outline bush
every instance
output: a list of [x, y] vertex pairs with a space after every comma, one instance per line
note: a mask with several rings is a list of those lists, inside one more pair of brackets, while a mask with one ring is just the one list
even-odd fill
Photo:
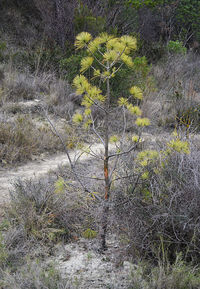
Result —
[[[156, 261], [162, 257], [174, 262], [177, 252], [182, 252], [185, 259], [196, 262], [199, 258], [200, 246], [200, 221], [199, 217], [200, 195], [199, 187], [200, 179], [200, 157], [199, 148], [191, 144], [191, 153], [186, 154], [174, 151], [164, 157], [160, 163], [158, 159], [153, 162], [142, 164], [148, 166], [139, 172], [139, 179], [135, 176], [130, 184], [126, 184], [126, 191], [123, 196], [124, 199], [119, 199], [116, 208], [116, 217], [123, 228], [129, 244], [129, 252], [136, 255], [148, 257]], [[171, 141], [172, 148], [179, 150], [173, 146]], [[139, 170], [135, 168], [135, 174]], [[122, 189], [125, 184], [123, 182]], [[131, 169], [131, 164], [128, 165]], [[187, 150], [183, 149], [187, 153]]]
[[13, 69], [12, 68], [12, 72], [8, 67], [9, 66], [5, 66], [4, 77], [2, 80], [2, 88], [0, 94], [0, 103], [3, 104], [6, 102], [16, 102], [25, 100], [26, 101], [40, 98], [42, 93], [47, 92], [48, 92], [49, 82], [52, 81], [52, 75], [48, 74], [40, 74], [39, 78], [33, 75], [32, 75], [26, 71], [25, 73], [20, 73], [20, 72]]
[[43, 152], [55, 152], [59, 150], [63, 150], [63, 148], [58, 137], [53, 134], [51, 130], [48, 126], [43, 126], [37, 127], [32, 121], [29, 117], [23, 116], [18, 116], [14, 122], [2, 122], [0, 125], [0, 157], [2, 164], [13, 164], [19, 162], [30, 160], [33, 155], [38, 155]]
[[78, 52], [78, 53], [67, 58], [60, 60], [60, 66], [62, 73], [63, 74], [64, 74], [67, 80], [71, 84], [75, 76], [79, 73], [80, 67], [80, 63], [82, 58], [86, 55], [85, 52]]
[[78, 188], [76, 192], [69, 182], [63, 189], [58, 191], [57, 187], [60, 179], [54, 174], [51, 177], [39, 180], [28, 180], [24, 181], [18, 180], [14, 183], [14, 188], [10, 191], [11, 199], [10, 206], [6, 209], [3, 224], [0, 229], [2, 231], [4, 239], [0, 245], [0, 261], [12, 266], [15, 271], [17, 266], [24, 263], [26, 255], [33, 258], [48, 256], [51, 252], [52, 246], [60, 242], [66, 242], [81, 235], [82, 227], [86, 218], [89, 214], [84, 197], [79, 195]]
[[199, 268], [195, 268], [189, 264], [185, 263], [182, 258], [180, 253], [176, 258], [175, 262], [172, 266], [169, 263], [165, 264], [160, 263], [159, 266], [155, 267], [150, 263], [145, 263], [143, 262], [136, 266], [131, 275], [130, 280], [132, 280], [132, 285], [128, 288], [137, 289], [179, 289], [199, 289], [200, 279], [200, 272]]
[[50, 41], [50, 40], [45, 39], [40, 43], [35, 45], [32, 49], [28, 49], [24, 50], [22, 49], [12, 54], [11, 55], [13, 65], [18, 69], [23, 71], [24, 67], [28, 68], [31, 73], [39, 74], [40, 73], [51, 71], [58, 73], [59, 71], [59, 62], [65, 55], [62, 51], [60, 47], [56, 45], [54, 41]]
[[4, 53], [6, 49], [6, 42], [2, 41], [0, 41], [0, 61], [3, 61], [4, 59]]
[[152, 110], [151, 105], [156, 105], [155, 115], [152, 115], [157, 123], [159, 125], [167, 127], [174, 127], [180, 124], [180, 118], [184, 119], [188, 118], [189, 122], [185, 125], [189, 125], [192, 130], [199, 129], [199, 97], [200, 87], [198, 83], [198, 79], [200, 75], [199, 64], [199, 56], [192, 53], [185, 54], [187, 55], [173, 54], [168, 54], [167, 58], [153, 67], [152, 72], [153, 75], [157, 84], [158, 92], [157, 94], [152, 93], [152, 101], [147, 109], [147, 115], [149, 118]]
[[183, 45], [182, 43], [177, 40], [178, 41], [169, 41], [168, 45], [167, 46], [167, 47], [169, 51], [170, 52], [180, 54], [186, 54], [187, 50]]
[[36, 261], [28, 260], [24, 266], [18, 269], [18, 270], [15, 274], [10, 270], [0, 272], [1, 281], [0, 282], [0, 288], [7, 289], [11, 288], [20, 289], [37, 289], [35, 288], [46, 289], [65, 288], [67, 281], [62, 278], [60, 272], [56, 269], [54, 264], [45, 264], [40, 261]]

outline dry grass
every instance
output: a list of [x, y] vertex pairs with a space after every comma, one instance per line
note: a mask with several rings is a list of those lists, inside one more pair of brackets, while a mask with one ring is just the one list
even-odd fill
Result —
[[31, 119], [31, 118], [23, 115], [19, 115], [13, 122], [0, 122], [0, 153], [1, 165], [13, 164], [26, 161], [32, 159], [33, 155], [38, 155], [44, 152], [53, 153], [63, 149], [63, 148], [58, 137], [54, 135], [48, 125], [41, 125], [38, 127]]
[[20, 109], [19, 103], [33, 100], [41, 100], [45, 103], [48, 108], [49, 112], [66, 119], [71, 119], [74, 112], [80, 105], [80, 100], [73, 92], [68, 82], [57, 78], [54, 73], [48, 72], [50, 73], [45, 72], [38, 75], [32, 74], [28, 71], [22, 73], [7, 65], [2, 68], [2, 75], [4, 75], [0, 81], [0, 104], [3, 110], [9, 113], [14, 113], [19, 112], [24, 110]]
[[144, 101], [142, 109], [145, 114], [150, 118], [155, 125], [163, 126], [168, 128], [177, 126], [177, 118], [184, 116], [189, 118], [193, 125], [193, 128], [199, 128], [200, 112], [200, 88], [198, 80], [200, 76], [200, 68], [199, 70], [200, 56], [190, 53], [184, 56], [180, 55], [171, 55], [161, 62], [153, 66], [152, 73], [156, 82], [157, 92], [149, 94]]
[[54, 114], [67, 119], [71, 119], [72, 115], [73, 115], [75, 110], [78, 106], [77, 102], [76, 104], [76, 100], [71, 97], [73, 95], [72, 90], [70, 86], [66, 81], [60, 79], [51, 83], [49, 93], [46, 97], [45, 99], [48, 106], [49, 111]]
[[[162, 161], [161, 165], [154, 163], [144, 168], [138, 179], [138, 169], [127, 159], [126, 169], [129, 173], [136, 174], [129, 180], [123, 180], [121, 186], [118, 187], [115, 205], [116, 211], [114, 217], [117, 222], [117, 226], [121, 225], [121, 232], [127, 243], [127, 251], [134, 256], [143, 257], [145, 256], [156, 262], [160, 259], [174, 262], [177, 252], [181, 252], [186, 260], [197, 262], [199, 257], [200, 247], [200, 224], [199, 213], [200, 199], [199, 195], [200, 173], [200, 156], [198, 143], [191, 144], [191, 154], [185, 155], [175, 152], [169, 155]], [[148, 172], [148, 176], [143, 178], [142, 176], [144, 172]]]

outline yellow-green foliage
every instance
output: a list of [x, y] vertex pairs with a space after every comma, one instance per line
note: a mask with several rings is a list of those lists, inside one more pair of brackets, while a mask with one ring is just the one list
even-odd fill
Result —
[[143, 95], [142, 91], [139, 87], [135, 86], [133, 86], [132, 88], [131, 86], [130, 93], [137, 99], [142, 100], [143, 99]]
[[87, 32], [83, 32], [77, 35], [75, 45], [77, 48], [78, 49], [84, 48], [87, 43], [92, 39], [92, 36]]
[[142, 127], [151, 125], [150, 124], [150, 120], [147, 118], [137, 118], [136, 122], [135, 122], [137, 126]]
[[148, 179], [149, 177], [149, 173], [150, 172], [146, 171], [142, 174], [141, 178], [144, 180]]
[[72, 182], [71, 181], [67, 181], [65, 180], [61, 177], [59, 177], [57, 181], [54, 183], [55, 191], [56, 194], [62, 194], [66, 191], [64, 190], [70, 190], [70, 186], [68, 185]]
[[157, 151], [153, 150], [146, 150], [144, 151], [143, 151], [139, 153], [138, 152], [137, 158], [138, 159], [136, 159], [139, 164], [144, 167], [148, 165], [150, 163], [152, 163], [159, 159], [159, 153]]
[[[81, 61], [81, 67], [80, 72], [83, 73], [90, 69], [90, 74], [91, 80], [98, 78], [101, 80], [100, 83], [107, 81], [109, 82], [111, 78], [115, 77], [117, 73], [124, 64], [128, 67], [132, 67], [134, 63], [132, 58], [129, 54], [137, 49], [137, 41], [135, 37], [126, 35], [121, 37], [117, 37], [106, 33], [102, 33], [97, 37], [93, 39], [91, 35], [87, 32], [81, 32], [76, 38], [75, 45], [77, 49], [85, 48], [87, 55]], [[76, 123], [84, 122], [87, 129], [92, 122], [91, 117], [91, 109], [92, 105], [104, 105], [108, 93], [103, 92], [99, 87], [92, 85], [86, 77], [81, 74], [74, 77], [73, 84], [78, 95], [83, 95], [82, 103], [81, 104], [86, 107], [84, 115], [76, 114], [73, 117], [73, 121]], [[135, 116], [141, 116], [142, 112], [138, 106], [134, 106], [127, 98], [120, 97], [118, 101], [118, 105], [129, 112], [131, 114]], [[136, 86], [130, 88], [130, 92], [135, 99], [142, 100], [143, 96], [142, 90]], [[149, 125], [150, 121], [146, 118], [138, 118], [135, 123], [137, 125], [141, 127]]]
[[[75, 88], [77, 94], [82, 95], [82, 104], [85, 108], [84, 114], [76, 113], [73, 117], [73, 122], [78, 124], [83, 123], [83, 127], [88, 128], [93, 124], [94, 125], [92, 114], [94, 105], [100, 107], [106, 114], [109, 113], [111, 91], [110, 88], [111, 79], [114, 78], [123, 65], [124, 65], [130, 68], [134, 65], [133, 59], [129, 54], [137, 49], [137, 43], [136, 38], [129, 36], [116, 37], [112, 35], [108, 35], [107, 33], [102, 33], [97, 37], [93, 39], [91, 35], [86, 32], [81, 32], [76, 38], [75, 45], [77, 49], [85, 49], [87, 54], [81, 61], [81, 66], [80, 73], [83, 73], [89, 70], [88, 76], [90, 74], [91, 81], [99, 78], [99, 83], [101, 84], [107, 82], [100, 87], [98, 87], [90, 83], [86, 76], [80, 74], [75, 77], [73, 81], [73, 85]], [[150, 120], [147, 118], [141, 118], [142, 112], [139, 106], [132, 104], [133, 98], [137, 100], [143, 100], [143, 91], [137, 86], [132, 86], [129, 91], [133, 97], [126, 98], [122, 96], [118, 98], [118, 106], [122, 108], [123, 111], [133, 116], [133, 124], [135, 123], [138, 127], [142, 127], [150, 125]], [[115, 143], [119, 141], [119, 136], [114, 135], [109, 138], [110, 143]], [[139, 141], [139, 137], [136, 136], [131, 140], [136, 143]], [[147, 177], [147, 174], [142, 177]], [[118, 154], [121, 151], [117, 151]]]
[[83, 121], [83, 116], [79, 113], [77, 113], [73, 115], [73, 122], [75, 123], [79, 123]]
[[139, 141], [139, 136], [135, 135], [132, 137], [132, 141], [136, 143]]
[[90, 67], [92, 64], [94, 60], [94, 58], [92, 57], [87, 56], [89, 57], [84, 57], [81, 61], [81, 67], [80, 72], [84, 72], [85, 71], [89, 68], [90, 68]]
[[6, 247], [3, 241], [3, 238], [1, 232], [0, 233], [0, 266], [4, 264], [5, 263], [8, 256], [8, 251], [7, 253]]
[[132, 104], [128, 104], [127, 107], [127, 108], [131, 114], [138, 115], [136, 116], [141, 116], [142, 112], [140, 108], [137, 106], [133, 106]]
[[169, 147], [175, 151], [180, 152], [178, 153], [182, 153], [189, 154], [190, 153], [189, 144], [187, 141], [182, 141], [179, 139], [175, 140], [171, 140], [168, 144]]
[[87, 229], [82, 233], [83, 237], [87, 239], [91, 239], [96, 238], [97, 234], [97, 232], [93, 230], [88, 228], [89, 229]]
[[128, 100], [126, 98], [122, 97], [120, 97], [118, 101], [118, 105], [121, 106], [127, 106], [128, 104]]
[[54, 187], [55, 185], [55, 193], [60, 194], [60, 193], [64, 193], [65, 189], [65, 182], [63, 178], [59, 177], [59, 179], [55, 182]]
[[118, 136], [114, 135], [110, 137], [110, 141], [111, 143], [115, 143], [119, 140]]
[[84, 112], [85, 115], [88, 116], [91, 114], [91, 109], [87, 108], [86, 108]]

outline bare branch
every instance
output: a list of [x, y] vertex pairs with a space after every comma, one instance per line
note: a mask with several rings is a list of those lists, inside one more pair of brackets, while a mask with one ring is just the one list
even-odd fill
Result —
[[87, 44], [86, 46], [87, 48], [94, 58], [100, 65], [106, 69], [108, 68], [103, 64], [103, 63], [99, 61], [89, 48]]
[[124, 151], [124, 152], [112, 154], [107, 157], [109, 158], [116, 157], [117, 156], [121, 156], [129, 153], [136, 148], [136, 147], [138, 143], [135, 144], [135, 145], [131, 147], [128, 151]]
[[105, 144], [102, 138], [98, 132], [96, 131], [94, 123], [94, 120], [91, 114], [92, 122], [92, 127], [94, 132], [100, 140], [105, 148]]
[[52, 132], [55, 133], [60, 140], [63, 146], [63, 148], [66, 154], [70, 164], [71, 169], [75, 177], [81, 186], [84, 190], [86, 192], [90, 192], [85, 186], [80, 179], [77, 174], [75, 170], [74, 165], [72, 161], [68, 150], [61, 136], [58, 132], [57, 130], [49, 118], [47, 113], [43, 107], [43, 110], [45, 114], [46, 118], [50, 125], [52, 129]]
[[87, 96], [94, 104], [95, 105], [105, 113], [107, 113], [106, 109], [101, 106], [95, 101], [91, 98], [90, 98], [88, 94], [87, 95]]

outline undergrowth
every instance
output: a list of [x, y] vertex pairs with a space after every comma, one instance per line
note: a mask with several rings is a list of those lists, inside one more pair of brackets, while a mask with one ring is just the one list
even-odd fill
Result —
[[29, 116], [19, 115], [14, 122], [0, 122], [0, 155], [1, 165], [5, 165], [14, 164], [19, 162], [23, 162], [31, 159], [33, 155], [38, 155], [44, 152], [49, 152], [54, 153], [59, 150], [63, 150], [63, 148], [58, 137], [54, 135], [49, 127], [42, 125], [38, 127], [31, 119]]

